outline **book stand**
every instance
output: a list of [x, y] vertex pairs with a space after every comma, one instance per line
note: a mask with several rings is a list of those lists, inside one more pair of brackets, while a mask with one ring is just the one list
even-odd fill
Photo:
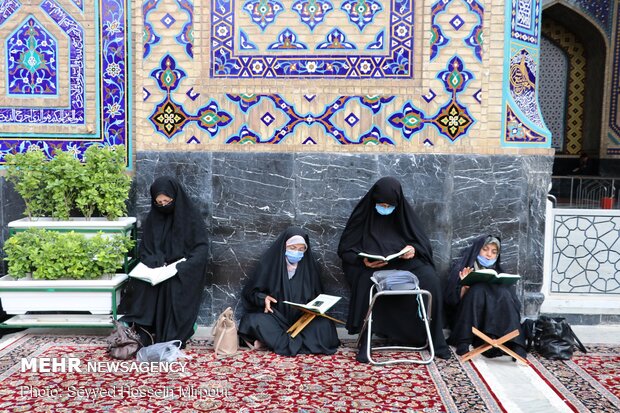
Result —
[[331, 317], [324, 314], [316, 313], [302, 308], [298, 308], [304, 313], [286, 332], [291, 334], [291, 338], [295, 338], [315, 317], [320, 316], [341, 324], [346, 324], [341, 321]]
[[474, 327], [472, 327], [472, 332], [486, 343], [468, 352], [462, 357], [461, 361], [464, 362], [494, 347], [499, 349], [517, 360], [518, 360], [527, 365], [527, 361], [503, 344], [515, 337], [519, 336], [519, 331], [516, 329], [509, 333], [497, 339], [493, 339], [480, 331]]

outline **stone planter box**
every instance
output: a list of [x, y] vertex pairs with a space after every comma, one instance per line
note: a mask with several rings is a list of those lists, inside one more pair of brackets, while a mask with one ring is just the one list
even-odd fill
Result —
[[19, 279], [14, 279], [9, 275], [0, 278], [0, 298], [4, 311], [8, 314], [14, 315], [29, 312], [89, 312], [93, 314], [109, 314], [116, 315], [116, 308], [120, 300], [120, 293], [122, 285], [126, 282], [128, 275], [123, 273], [94, 280], [37, 280], [25, 278]]

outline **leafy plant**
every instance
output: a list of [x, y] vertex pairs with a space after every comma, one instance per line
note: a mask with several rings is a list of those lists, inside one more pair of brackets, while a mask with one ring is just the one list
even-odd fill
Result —
[[126, 214], [126, 201], [130, 189], [131, 179], [125, 172], [125, 152], [122, 146], [114, 147], [99, 145], [92, 145], [84, 153], [85, 164], [81, 163], [78, 158], [69, 152], [58, 151], [52, 160], [48, 161], [41, 150], [30, 150], [24, 153], [13, 154], [5, 156], [7, 175], [7, 179], [14, 184], [16, 190], [22, 197], [26, 204], [25, 214], [31, 219], [35, 216], [50, 216], [57, 219], [68, 219], [72, 210], [77, 208], [88, 220], [97, 211], [112, 221]]
[[85, 217], [90, 218], [96, 209], [110, 220], [116, 219], [126, 214], [126, 201], [132, 180], [124, 173], [125, 167], [125, 157], [123, 148], [93, 145], [86, 150], [84, 155], [85, 161], [83, 178], [84, 183], [76, 199], [77, 208], [83, 213]]
[[47, 169], [47, 175], [45, 178], [45, 190], [48, 194], [52, 217], [64, 220], [68, 219], [73, 208], [75, 199], [84, 184], [84, 172], [80, 163], [71, 153], [59, 151], [54, 158], [48, 162]]
[[108, 235], [101, 232], [89, 238], [81, 233], [51, 231], [40, 229], [29, 229], [11, 236], [5, 243], [6, 260], [9, 265], [9, 274], [15, 278], [21, 278], [32, 272], [33, 279], [94, 279], [106, 274], [115, 273], [123, 264], [126, 254], [132, 247], [134, 242], [129, 236], [121, 234]]
[[4, 251], [6, 255], [4, 259], [8, 264], [10, 274], [15, 278], [20, 278], [25, 277], [35, 269], [33, 261], [37, 256], [41, 254], [40, 248], [42, 238], [45, 237], [45, 230], [39, 229], [31, 229], [26, 231], [20, 232], [8, 238], [4, 244]]
[[30, 219], [34, 216], [44, 216], [48, 211], [48, 196], [45, 190], [47, 172], [46, 171], [47, 162], [44, 153], [39, 150], [30, 150], [24, 153], [10, 154], [5, 156], [6, 168], [6, 176], [8, 181], [14, 184], [15, 189], [23, 199], [26, 205], [25, 213]]

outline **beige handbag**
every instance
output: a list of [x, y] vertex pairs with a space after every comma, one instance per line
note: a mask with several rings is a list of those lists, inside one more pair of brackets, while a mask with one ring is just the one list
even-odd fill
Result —
[[212, 331], [214, 342], [214, 350], [217, 355], [234, 355], [238, 350], [238, 336], [237, 329], [234, 318], [234, 314], [232, 308], [228, 307], [219, 317], [214, 326]]

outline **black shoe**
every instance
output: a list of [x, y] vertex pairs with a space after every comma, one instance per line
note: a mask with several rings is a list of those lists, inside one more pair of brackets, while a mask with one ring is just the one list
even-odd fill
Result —
[[438, 358], [445, 360], [449, 360], [452, 356], [452, 354], [448, 347], [447, 347], [440, 349], [436, 350], [435, 355]]
[[460, 356], [461, 356], [469, 352], [470, 343], [459, 343], [456, 348], [456, 354]]
[[145, 347], [149, 346], [155, 343], [155, 339], [154, 334], [152, 334], [148, 328], [143, 326], [139, 326], [138, 324], [134, 325], [135, 330], [140, 338], [141, 343]]

